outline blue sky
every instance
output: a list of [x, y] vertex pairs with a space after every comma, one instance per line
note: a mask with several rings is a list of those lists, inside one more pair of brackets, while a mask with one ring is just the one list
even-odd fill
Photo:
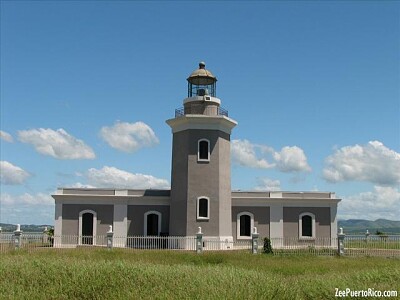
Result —
[[218, 79], [217, 94], [232, 118], [239, 122], [232, 135], [232, 189], [248, 190], [334, 191], [342, 199], [338, 218], [397, 219], [400, 212], [400, 3], [392, 1], [348, 1], [219, 2], [55, 1], [1, 1], [1, 185], [0, 222], [15, 223], [53, 224], [54, 205], [50, 196], [57, 188], [74, 186], [134, 188], [164, 188], [170, 186], [171, 148], [171, 130], [164, 121], [174, 116], [174, 109], [182, 106], [182, 101], [187, 95], [187, 77], [203, 60]]

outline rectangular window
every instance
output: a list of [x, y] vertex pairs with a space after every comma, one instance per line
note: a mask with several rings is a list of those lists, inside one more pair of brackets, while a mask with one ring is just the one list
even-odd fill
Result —
[[201, 161], [209, 161], [210, 159], [210, 144], [208, 140], [203, 139], [198, 141], [198, 160]]
[[249, 215], [241, 215], [240, 218], [240, 236], [250, 236], [251, 234], [251, 219]]
[[148, 215], [147, 216], [147, 236], [158, 236], [158, 217], [160, 217], [156, 214], [150, 214]]
[[308, 215], [306, 215], [302, 217], [302, 236], [308, 237], [312, 237], [312, 217]]
[[250, 212], [241, 212], [237, 215], [236, 224], [237, 239], [251, 239], [252, 233], [252, 231], [254, 227], [254, 215]]
[[299, 238], [302, 239], [315, 239], [316, 235], [315, 222], [315, 216], [314, 214], [309, 212], [304, 212], [306, 213], [301, 213], [299, 216]]
[[209, 199], [206, 197], [199, 197], [197, 201], [197, 218], [200, 219], [209, 219]]

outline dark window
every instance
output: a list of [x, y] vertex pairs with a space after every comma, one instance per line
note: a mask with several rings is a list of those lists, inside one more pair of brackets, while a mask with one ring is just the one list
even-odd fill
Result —
[[302, 216], [302, 236], [312, 237], [312, 217], [308, 215], [304, 215], [306, 216]]
[[82, 244], [93, 244], [93, 214], [91, 213], [84, 213], [82, 216]]
[[199, 142], [199, 159], [209, 160], [209, 142], [204, 140]]
[[199, 217], [209, 218], [208, 217], [208, 199], [204, 198], [200, 198], [202, 199], [199, 199]]
[[158, 236], [158, 228], [159, 216], [156, 214], [148, 214], [147, 217], [147, 236]]
[[241, 215], [240, 218], [240, 236], [251, 236], [251, 217], [248, 215]]

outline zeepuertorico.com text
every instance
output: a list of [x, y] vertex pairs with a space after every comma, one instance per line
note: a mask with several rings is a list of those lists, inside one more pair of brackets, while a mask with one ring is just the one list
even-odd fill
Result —
[[374, 290], [373, 288], [369, 288], [366, 290], [352, 290], [349, 288], [344, 289], [346, 290], [340, 290], [339, 288], [335, 288], [335, 297], [397, 297], [398, 293], [394, 290], [385, 290], [387, 291]]

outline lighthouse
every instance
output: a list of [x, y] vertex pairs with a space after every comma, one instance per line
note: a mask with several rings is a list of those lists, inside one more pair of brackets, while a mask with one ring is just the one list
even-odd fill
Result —
[[[74, 188], [58, 188], [56, 194], [52, 195], [55, 200], [55, 247], [73, 246], [70, 239], [63, 239], [63, 236], [75, 236], [75, 244], [105, 245], [103, 237], [109, 234], [112, 225], [113, 247], [123, 247], [183, 249], [196, 249], [197, 245], [207, 250], [222, 250], [235, 249], [235, 242], [250, 243], [254, 232], [258, 232], [260, 236], [278, 240], [278, 247], [283, 246], [284, 239], [288, 238], [300, 247], [304, 247], [304, 241], [314, 243], [320, 238], [327, 239], [333, 248], [337, 243], [337, 206], [341, 199], [337, 198], [333, 192], [309, 191], [298, 192], [286, 191], [231, 191], [230, 156], [230, 135], [237, 122], [229, 117], [228, 111], [221, 107], [221, 101], [217, 96], [217, 78], [206, 67], [205, 63], [201, 62], [198, 68], [187, 77], [187, 96], [183, 101], [183, 106], [175, 110], [175, 116], [165, 122], [172, 128], [172, 149], [171, 189]], [[151, 237], [143, 240], [141, 236]], [[197, 234], [200, 226], [202, 232]], [[163, 237], [169, 235], [168, 240]], [[176, 240], [173, 236], [179, 236]]]
[[173, 137], [172, 150], [171, 189], [169, 234], [173, 236], [194, 236], [200, 226], [205, 236], [212, 237], [218, 240], [232, 240], [232, 216], [230, 160], [230, 137], [232, 129], [237, 125], [236, 121], [230, 118], [227, 111], [221, 107], [221, 100], [216, 96], [217, 86], [217, 78], [206, 68], [205, 63], [201, 62], [198, 69], [191, 73], [187, 80], [188, 84], [187, 97], [183, 101], [183, 107], [175, 110], [175, 117], [166, 121], [171, 128]]

